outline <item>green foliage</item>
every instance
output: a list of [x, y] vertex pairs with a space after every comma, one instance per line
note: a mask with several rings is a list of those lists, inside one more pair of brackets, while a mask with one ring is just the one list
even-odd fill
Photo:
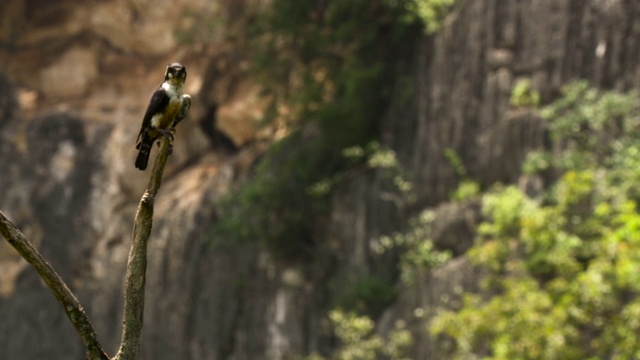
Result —
[[[556, 161], [556, 165], [562, 168], [575, 168], [598, 167], [600, 161], [614, 162], [625, 161], [633, 161], [624, 152], [637, 151], [637, 137], [632, 132], [637, 130], [640, 125], [637, 103], [638, 96], [636, 92], [625, 94], [613, 92], [602, 92], [588, 87], [586, 82], [577, 82], [566, 88], [566, 95], [560, 100], [545, 109], [542, 114], [551, 120], [552, 139], [565, 144], [567, 148]], [[618, 171], [623, 170], [616, 166], [608, 164], [611, 169]]]
[[394, 151], [390, 149], [383, 148], [376, 142], [372, 142], [369, 147], [369, 152], [370, 154], [366, 161], [367, 166], [372, 169], [376, 169], [385, 172], [387, 176], [391, 178], [395, 188], [395, 192], [400, 195], [401, 201], [403, 203], [412, 203], [415, 199], [415, 195], [413, 192], [413, 185], [408, 179], [408, 177], [405, 171], [399, 162]]
[[293, 2], [286, 0], [275, 0], [265, 14], [257, 20], [251, 32], [254, 57], [254, 71], [261, 79], [277, 110], [273, 117], [291, 126], [308, 126], [311, 122], [322, 131], [320, 142], [326, 142], [326, 146], [338, 153], [344, 148], [357, 145], [364, 146], [377, 136], [377, 120], [385, 107], [392, 85], [390, 74], [392, 61], [406, 49], [404, 41], [416, 36], [415, 26], [399, 21], [406, 10], [401, 7], [367, 0], [310, 2]]
[[335, 174], [331, 180], [326, 179], [319, 185], [324, 188], [328, 185], [333, 186], [340, 182], [345, 177], [351, 176], [353, 171], [361, 171], [363, 165], [367, 169], [379, 171], [393, 182], [394, 191], [401, 198], [401, 202], [406, 203], [414, 202], [413, 186], [407, 178], [407, 174], [398, 160], [394, 151], [390, 149], [382, 147], [377, 141], [373, 141], [363, 147], [359, 146], [355, 146], [343, 149], [342, 156], [353, 164], [362, 164], [362, 166], [355, 166], [350, 167], [345, 171]]
[[523, 172], [526, 174], [533, 174], [545, 170], [549, 169], [552, 165], [553, 159], [550, 153], [546, 151], [536, 150], [527, 154], [523, 164]]
[[640, 218], [638, 211], [640, 170], [638, 157], [640, 140], [640, 99], [635, 92], [624, 94], [593, 89], [580, 81], [567, 87], [565, 96], [543, 111], [549, 119], [553, 137], [562, 145], [561, 150], [553, 153], [535, 153], [527, 163], [530, 172], [550, 167], [565, 171], [543, 200], [529, 198], [514, 186], [497, 187], [483, 197], [483, 214], [487, 220], [479, 228], [479, 242], [469, 253], [470, 259], [487, 270], [489, 275], [483, 285], [488, 296], [465, 294], [461, 309], [457, 311], [443, 311], [430, 325], [431, 333], [445, 335], [454, 339], [456, 346], [454, 358], [516, 359], [634, 359], [640, 356]]
[[377, 146], [379, 122], [391, 95], [394, 62], [405, 47], [405, 41], [417, 35], [416, 26], [399, 20], [405, 9], [367, 0], [310, 2], [276, 0], [260, 13], [249, 30], [250, 46], [254, 61], [252, 71], [261, 82], [271, 103], [268, 121], [276, 121], [290, 133], [268, 152], [250, 180], [229, 198], [214, 233], [221, 237], [242, 240], [260, 240], [276, 253], [290, 259], [302, 254], [312, 255], [322, 234], [317, 233], [317, 225], [326, 213], [331, 192], [344, 177], [358, 169], [378, 169], [395, 174], [393, 180], [400, 192], [409, 193], [411, 186], [397, 169], [396, 155]]
[[[265, 88], [265, 96], [272, 101], [264, 122], [276, 122], [290, 134], [271, 149], [256, 170], [252, 179], [231, 195], [224, 204], [220, 220], [213, 232], [214, 237], [264, 243], [275, 253], [288, 258], [313, 254], [318, 237], [316, 224], [326, 213], [331, 192], [342, 179], [361, 169], [376, 169], [388, 173], [401, 202], [412, 201], [412, 187], [401, 170], [393, 152], [377, 145], [379, 122], [388, 104], [397, 73], [393, 63], [411, 49], [405, 45], [418, 37], [422, 26], [434, 30], [452, 3], [452, 0], [389, 0], [375, 1], [365, 0], [309, 2], [274, 0], [269, 6], [259, 10], [247, 33], [247, 44], [253, 60], [252, 72]], [[219, 26], [205, 15], [188, 14], [198, 21], [181, 36], [186, 38], [212, 35]], [[401, 96], [410, 97], [406, 92], [414, 88], [411, 77], [401, 76], [399, 82], [406, 91]]]
[[449, 12], [457, 0], [410, 0], [405, 3], [405, 5], [411, 14], [417, 17], [424, 25], [426, 34], [430, 34], [435, 33], [440, 27], [444, 18]]
[[520, 107], [536, 106], [540, 105], [540, 94], [537, 90], [533, 89], [530, 79], [524, 79], [519, 81], [518, 81], [513, 90], [510, 99], [510, 105]]
[[336, 307], [360, 314], [366, 314], [374, 318], [378, 318], [382, 313], [392, 302], [396, 298], [395, 283], [393, 277], [389, 275], [374, 274], [376, 275], [365, 276], [356, 281], [353, 281], [346, 285], [348, 291], [336, 301]]
[[[220, 218], [212, 231], [212, 238], [255, 243], [265, 246], [275, 255], [288, 260], [296, 258], [300, 260], [308, 259], [316, 255], [320, 257], [322, 248], [318, 248], [314, 242], [314, 221], [325, 214], [328, 208], [328, 193], [313, 187], [328, 170], [325, 166], [332, 165], [322, 160], [322, 154], [312, 148], [301, 146], [305, 139], [298, 133], [285, 139], [271, 149], [256, 167], [254, 177], [237, 190], [229, 194], [222, 202]], [[300, 161], [303, 157], [308, 161]]]
[[[408, 359], [406, 352], [413, 341], [411, 335], [403, 321], [398, 321], [388, 337], [384, 337], [375, 333], [375, 322], [368, 317], [364, 316], [359, 316], [351, 312], [345, 312], [338, 309], [330, 312], [329, 316], [332, 326], [337, 337], [341, 343], [341, 347], [329, 358], [337, 360], [375, 360], [383, 356], [396, 360]], [[306, 360], [320, 360], [325, 358], [317, 355], [313, 355]]]
[[[233, 241], [258, 243], [266, 247], [276, 255], [286, 259], [308, 260], [314, 257], [322, 261], [324, 245], [316, 243], [316, 238], [322, 237], [315, 226], [318, 220], [327, 214], [329, 197], [334, 188], [353, 175], [375, 170], [381, 172], [381, 179], [386, 178], [390, 185], [389, 191], [400, 204], [413, 202], [414, 198], [411, 185], [406, 176], [393, 151], [380, 147], [375, 141], [363, 147], [357, 146], [344, 149], [342, 153], [344, 169], [332, 168], [333, 164], [325, 158], [326, 154], [305, 143], [306, 139], [298, 132], [286, 138], [271, 148], [256, 168], [252, 179], [228, 195], [222, 202], [220, 218], [211, 232], [211, 239], [225, 239]], [[389, 303], [382, 299], [363, 299], [362, 302], [374, 304]], [[381, 297], [386, 292], [379, 292]]]
[[455, 151], [455, 150], [450, 148], [446, 148], [443, 153], [445, 157], [450, 164], [453, 168], [456, 174], [462, 177], [466, 176], [467, 172], [462, 160], [459, 156]]
[[479, 196], [481, 190], [478, 182], [468, 179], [463, 179], [455, 190], [451, 193], [451, 199], [457, 201], [462, 201], [470, 199]]
[[401, 278], [404, 284], [412, 284], [414, 280], [420, 278], [430, 270], [446, 262], [451, 256], [450, 252], [440, 251], [434, 248], [433, 242], [429, 238], [429, 236], [434, 215], [433, 211], [428, 210], [423, 212], [408, 222], [410, 226], [408, 232], [397, 232], [389, 236], [382, 236], [373, 250], [380, 254], [391, 249], [400, 249], [401, 254], [400, 261]]
[[471, 179], [467, 175], [467, 170], [458, 154], [452, 148], [446, 148], [444, 151], [444, 155], [453, 168], [456, 174], [462, 178], [461, 182], [455, 190], [450, 195], [451, 199], [457, 201], [463, 201], [478, 196], [480, 192], [480, 187], [479, 183]]

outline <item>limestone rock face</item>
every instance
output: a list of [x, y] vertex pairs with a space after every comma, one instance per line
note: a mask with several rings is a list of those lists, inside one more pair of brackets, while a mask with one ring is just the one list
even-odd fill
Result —
[[187, 2], [159, 2], [139, 1], [135, 2], [121, 1], [100, 2], [94, 8], [87, 8], [90, 12], [84, 15], [87, 26], [112, 45], [126, 52], [135, 52], [153, 55], [165, 54], [174, 49], [177, 43], [173, 33], [177, 23], [186, 7]]
[[488, 185], [496, 181], [512, 182], [518, 179], [519, 171], [513, 167], [528, 149], [544, 146], [544, 123], [530, 114], [516, 112], [509, 103], [511, 90], [520, 78], [530, 78], [534, 89], [540, 92], [543, 103], [552, 100], [566, 82], [578, 78], [587, 79], [594, 85], [623, 90], [638, 85], [638, 55], [629, 44], [640, 31], [632, 15], [637, 13], [638, 5], [634, 3], [598, 1], [461, 1], [434, 39], [425, 39], [415, 44], [417, 54], [412, 75], [418, 80], [413, 106], [391, 112], [387, 132], [389, 141], [398, 151], [403, 162], [415, 172], [422, 198], [433, 204], [446, 199], [459, 178], [443, 153], [447, 147], [460, 156], [470, 175]]
[[83, 94], [88, 88], [91, 82], [95, 80], [98, 72], [96, 54], [91, 50], [79, 48], [73, 48], [62, 54], [57, 61], [41, 71], [41, 81], [42, 91], [52, 97], [57, 98], [77, 97]]
[[[195, 99], [191, 115], [179, 126], [174, 150], [158, 197], [149, 249], [147, 297], [141, 359], [287, 359], [332, 347], [326, 333], [326, 306], [347, 293], [354, 279], [396, 274], [396, 254], [381, 256], [374, 251], [379, 236], [406, 229], [407, 219], [430, 207], [434, 212], [433, 236], [439, 248], [451, 250], [455, 256], [449, 263], [417, 280], [416, 286], [401, 286], [395, 303], [379, 311], [378, 331], [387, 332], [397, 318], [406, 319], [416, 338], [413, 359], [447, 359], [447, 344], [433, 340], [423, 329], [439, 307], [456, 307], [461, 290], [474, 290], [481, 275], [463, 256], [473, 240], [473, 227], [481, 218], [478, 203], [449, 203], [449, 195], [461, 179], [444, 152], [453, 151], [462, 160], [468, 175], [484, 184], [518, 181], [521, 174], [518, 165], [528, 150], [546, 146], [545, 123], [533, 111], [513, 108], [509, 102], [511, 90], [518, 79], [528, 78], [545, 103], [554, 99], [563, 83], [582, 77], [598, 86], [621, 89], [640, 86], [640, 55], [638, 51], [640, 2], [605, 1], [461, 0], [436, 36], [415, 38], [407, 59], [398, 59], [398, 75], [416, 80], [412, 93], [399, 78], [381, 129], [381, 143], [393, 150], [411, 178], [418, 199], [410, 205], [389, 196], [389, 176], [382, 170], [359, 174], [340, 184], [333, 197], [327, 222], [317, 225], [324, 231], [332, 262], [310, 269], [280, 260], [254, 244], [232, 244], [213, 238], [209, 230], [219, 217], [222, 197], [229, 192], [257, 156], [251, 144], [262, 136], [253, 129], [261, 105], [258, 88], [246, 74], [246, 58], [215, 29], [206, 42], [189, 42], [167, 29], [191, 29], [194, 14], [205, 17], [222, 11], [239, 25], [256, 6], [269, 6], [267, 1], [162, 1], [57, 1], [45, 6], [39, 2], [8, 0], [0, 2], [0, 111], [0, 209], [18, 225], [68, 283], [84, 305], [108, 353], [114, 354], [120, 339], [123, 278], [136, 207], [149, 176], [133, 168], [135, 140], [148, 99], [159, 84], [167, 62], [181, 60], [190, 68], [187, 89]], [[53, 297], [30, 268], [2, 242], [0, 260], [0, 359], [74, 359], [84, 357], [80, 341]], [[211, 150], [207, 132], [211, 127], [226, 135], [236, 148], [237, 156]]]
[[[640, 32], [636, 16], [640, 11], [640, 3], [613, 1], [461, 1], [447, 19], [446, 24], [434, 38], [418, 41], [413, 74], [419, 81], [412, 107], [391, 109], [385, 134], [389, 144], [397, 150], [402, 163], [414, 173], [419, 204], [435, 207], [436, 216], [433, 226], [436, 243], [458, 255], [473, 239], [455, 238], [470, 231], [469, 224], [480, 219], [479, 209], [469, 204], [450, 204], [446, 201], [460, 179], [444, 152], [452, 150], [459, 156], [469, 176], [487, 186], [496, 182], [513, 183], [522, 180], [519, 165], [529, 150], [547, 146], [546, 125], [534, 112], [513, 107], [509, 102], [511, 91], [519, 79], [531, 78], [532, 87], [540, 93], [543, 104], [556, 99], [563, 84], [576, 79], [586, 79], [594, 86], [623, 90], [640, 87], [640, 55], [630, 43]], [[480, 275], [461, 255], [422, 279], [417, 287], [403, 289], [397, 303], [388, 310], [383, 319], [399, 316], [415, 326], [414, 335], [416, 342], [412, 359], [449, 359], [446, 341], [430, 339], [423, 331], [438, 307], [456, 308], [459, 291], [476, 289]], [[381, 331], [388, 331], [394, 322], [380, 322]], [[417, 317], [414, 309], [422, 309]]]
[[[83, 120], [68, 114], [61, 113], [42, 116], [23, 124], [17, 119], [10, 120], [2, 133], [3, 146], [0, 152], [0, 165], [5, 173], [0, 182], [5, 195], [2, 201], [2, 209], [37, 247], [41, 253], [68, 283], [82, 298], [88, 280], [92, 279], [91, 275], [93, 243], [97, 233], [92, 223], [98, 220], [91, 208], [91, 199], [93, 191], [92, 177], [100, 172], [100, 165], [93, 160], [100, 157], [102, 143], [105, 137], [88, 138]], [[1, 357], [34, 359], [44, 354], [72, 358], [81, 357], [84, 352], [77, 340], [69, 336], [74, 331], [58, 304], [32, 268], [12, 255], [4, 257], [0, 265], [3, 275], [1, 280], [3, 292], [0, 301], [0, 312], [5, 320], [0, 326], [0, 332], [5, 336], [0, 351]], [[109, 128], [95, 129], [102, 135], [108, 134]], [[30, 341], [38, 338], [38, 347]], [[10, 250], [3, 245], [3, 252]]]

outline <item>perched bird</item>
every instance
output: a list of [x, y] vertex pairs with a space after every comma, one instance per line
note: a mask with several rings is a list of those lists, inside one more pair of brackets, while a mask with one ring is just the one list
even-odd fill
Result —
[[154, 142], [162, 136], [168, 136], [174, 138], [172, 134], [175, 130], [175, 125], [184, 118], [191, 104], [191, 100], [190, 96], [184, 93], [183, 88], [187, 74], [185, 66], [178, 63], [172, 63], [167, 66], [165, 74], [165, 79], [161, 86], [155, 91], [150, 101], [144, 116], [141, 129], [138, 135], [136, 149], [139, 150], [135, 163], [136, 168], [142, 170], [146, 170], [151, 148]]

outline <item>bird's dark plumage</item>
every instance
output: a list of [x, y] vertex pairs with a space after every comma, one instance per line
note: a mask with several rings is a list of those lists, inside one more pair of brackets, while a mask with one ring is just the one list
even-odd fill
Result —
[[186, 68], [182, 65], [178, 63], [173, 63], [168, 65], [165, 73], [165, 80], [161, 86], [155, 91], [146, 110], [138, 137], [136, 147], [139, 151], [135, 163], [136, 168], [142, 170], [146, 169], [151, 148], [155, 140], [164, 135], [170, 136], [170, 132], [176, 121], [176, 116], [180, 113], [181, 116], [187, 115], [184, 106], [190, 106], [190, 96], [183, 93], [183, 86], [186, 79]]

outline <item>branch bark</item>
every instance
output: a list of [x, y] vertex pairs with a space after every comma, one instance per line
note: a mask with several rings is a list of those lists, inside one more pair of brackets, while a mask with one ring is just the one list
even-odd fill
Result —
[[[133, 237], [128, 260], [125, 284], [125, 295], [123, 329], [120, 348], [113, 360], [137, 360], [139, 352], [143, 323], [146, 278], [147, 246], [152, 227], [155, 198], [160, 187], [165, 166], [172, 149], [171, 139], [165, 136], [161, 141], [157, 156], [147, 188], [140, 201], [134, 222]], [[190, 95], [183, 95], [184, 103], [179, 113], [174, 120], [173, 128], [186, 117], [191, 105], [191, 99]]]
[[[135, 218], [132, 243], [129, 255], [125, 283], [125, 295], [123, 329], [120, 347], [113, 360], [137, 360], [139, 352], [142, 329], [145, 293], [147, 253], [147, 246], [152, 226], [155, 197], [160, 187], [165, 166], [172, 149], [171, 138], [164, 136], [161, 141], [159, 149], [146, 192], [142, 196]], [[78, 300], [60, 277], [38, 252], [19, 229], [0, 211], [0, 232], [10, 244], [18, 251], [21, 256], [33, 266], [61, 304], [64, 310], [79, 334], [87, 350], [87, 358], [91, 360], [110, 360], [99, 343], [94, 329]], [[185, 118], [191, 106], [191, 99], [189, 95], [183, 95], [184, 103], [174, 122], [174, 126]]]
[[10, 245], [14, 247], [22, 257], [34, 267], [61, 305], [81, 338], [87, 350], [87, 358], [93, 360], [109, 360], [99, 343], [94, 329], [82, 307], [77, 299], [60, 277], [26, 238], [22, 232], [0, 211], [0, 231]]
[[[164, 168], [172, 147], [170, 139], [166, 136], [162, 140], [147, 189], [141, 199], [135, 218], [132, 243], [128, 260], [125, 287], [125, 296], [123, 330], [120, 348], [113, 360], [134, 360], [138, 359], [143, 320], [146, 275], [147, 245], [152, 226], [155, 197], [160, 187]], [[26, 260], [34, 267], [62, 305], [69, 318], [80, 335], [86, 347], [88, 360], [109, 360], [99, 343], [94, 329], [82, 307], [77, 299], [59, 276], [37, 251], [21, 231], [0, 211], [0, 232], [19, 253]]]
[[123, 330], [120, 348], [113, 360], [134, 360], [138, 359], [143, 322], [146, 275], [147, 253], [147, 246], [152, 226], [155, 197], [160, 187], [165, 165], [171, 150], [171, 143], [169, 138], [165, 136], [162, 140], [147, 189], [141, 199], [135, 218], [133, 233], [133, 238], [128, 260], [125, 287], [125, 296]]

